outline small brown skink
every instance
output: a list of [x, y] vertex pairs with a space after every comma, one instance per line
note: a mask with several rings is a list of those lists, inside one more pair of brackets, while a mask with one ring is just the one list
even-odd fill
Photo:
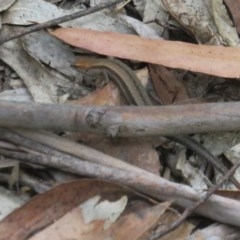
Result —
[[127, 101], [131, 105], [135, 105], [139, 106], [152, 105], [151, 99], [149, 97], [145, 89], [133, 71], [125, 64], [117, 60], [104, 59], [88, 57], [82, 57], [74, 64], [83, 69], [101, 69], [107, 72], [110, 78], [119, 88]]
[[[109, 59], [90, 57], [81, 57], [74, 65], [83, 69], [89, 70], [90, 69], [101, 69], [107, 72], [109, 77], [119, 88], [122, 93], [129, 104], [139, 106], [153, 105], [151, 100], [142, 84], [131, 68], [130, 68], [125, 64], [118, 60], [113, 59]], [[177, 142], [185, 146], [193, 151], [201, 157], [207, 161], [211, 162], [221, 173], [226, 174], [227, 169], [224, 165], [219, 162], [218, 158], [213, 155], [206, 149], [193, 139], [187, 136], [181, 135], [174, 136], [165, 136], [169, 139]], [[235, 186], [240, 189], [240, 184], [233, 176], [231, 179]]]

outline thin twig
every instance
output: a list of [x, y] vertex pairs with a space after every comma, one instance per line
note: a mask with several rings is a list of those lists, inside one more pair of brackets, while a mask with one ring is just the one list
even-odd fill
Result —
[[173, 223], [169, 228], [158, 233], [150, 239], [153, 240], [158, 239], [169, 233], [179, 227], [185, 221], [187, 217], [193, 213], [199, 206], [210, 198], [217, 189], [221, 187], [221, 185], [225, 182], [233, 175], [236, 170], [240, 165], [240, 159], [239, 161], [235, 163], [233, 167], [226, 173], [220, 182], [208, 190], [208, 191], [202, 199], [198, 201], [190, 207], [185, 209], [184, 211], [178, 220]]
[[34, 32], [51, 27], [55, 26], [61, 23], [65, 22], [78, 18], [82, 17], [101, 10], [105, 8], [108, 8], [113, 6], [123, 1], [124, 0], [115, 0], [115, 1], [107, 3], [100, 4], [98, 5], [83, 11], [84, 10], [79, 11], [75, 13], [71, 14], [61, 17], [45, 22], [46, 23], [37, 24], [33, 26], [28, 27], [22, 31], [18, 32], [15, 32], [6, 36], [4, 36], [0, 37], [0, 45], [6, 42], [11, 40], [22, 36], [30, 33]]

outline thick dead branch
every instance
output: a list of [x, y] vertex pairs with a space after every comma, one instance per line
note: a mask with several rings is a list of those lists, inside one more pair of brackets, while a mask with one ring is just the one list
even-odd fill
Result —
[[185, 134], [224, 131], [239, 130], [240, 126], [240, 102], [197, 104], [151, 107], [107, 107], [85, 106], [79, 106], [63, 104], [22, 103], [2, 101], [0, 104], [0, 127], [54, 130], [70, 131], [89, 132], [108, 135], [115, 137], [119, 136], [123, 137], [132, 136], [148, 136]]

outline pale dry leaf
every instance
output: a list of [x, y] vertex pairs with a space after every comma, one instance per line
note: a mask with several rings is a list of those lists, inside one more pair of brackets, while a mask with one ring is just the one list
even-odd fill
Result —
[[57, 79], [40, 64], [27, 54], [23, 48], [19, 39], [17, 39], [6, 43], [0, 46], [0, 57], [2, 61], [3, 61], [13, 68], [17, 73], [23, 80], [28, 90], [31, 94], [35, 102], [42, 102], [48, 103], [57, 102], [56, 92], [56, 88], [55, 84], [57, 83]]
[[1, 0], [0, 3], [0, 12], [5, 10], [11, 6], [16, 0]]
[[127, 16], [128, 15], [119, 14], [118, 16], [123, 20], [136, 31], [137, 34], [138, 32], [138, 35], [143, 37], [147, 37], [151, 39], [161, 39], [161, 38], [154, 29], [153, 29], [146, 24], [134, 18]]
[[[235, 162], [238, 162], [240, 154], [240, 143], [237, 144], [231, 148], [230, 148], [225, 152], [224, 153], [224, 154], [229, 160], [233, 165], [237, 163]], [[239, 168], [235, 171], [234, 175], [235, 177], [239, 182], [240, 178], [240, 169]]]
[[19, 89], [11, 90], [6, 90], [0, 93], [0, 101], [9, 101], [26, 102], [31, 102], [32, 100], [32, 98], [27, 90], [28, 89], [22, 88], [17, 88]]
[[211, 4], [211, 12], [218, 31], [217, 30], [218, 34], [222, 37], [224, 43], [229, 46], [233, 46], [234, 47], [239, 45], [240, 41], [238, 36], [237, 31], [228, 15], [227, 10], [224, 5], [223, 2], [223, 0], [215, 0], [213, 1], [209, 1], [207, 2]]
[[[232, 163], [233, 165], [239, 158], [239, 147], [240, 137], [239, 132], [229, 132], [225, 133], [219, 132], [221, 133], [215, 133], [205, 134], [201, 135], [201, 141], [204, 147], [209, 150], [212, 154], [216, 156], [221, 156], [219, 155], [224, 154], [226, 158], [227, 157], [228, 161]], [[232, 183], [228, 182], [227, 182], [221, 186], [221, 189], [236, 189], [236, 188]], [[220, 180], [222, 178], [222, 174], [221, 174], [217, 171], [215, 171], [215, 175], [216, 181]], [[238, 179], [240, 180], [240, 172], [238, 168], [235, 172], [234, 176]]]
[[0, 220], [1, 220], [15, 209], [19, 208], [21, 206], [26, 202], [28, 198], [27, 196], [22, 194], [23, 195], [14, 194], [14, 192], [7, 190], [3, 187], [0, 187], [0, 203], [1, 201], [0, 208]]
[[77, 60], [70, 47], [64, 44], [44, 31], [40, 31], [38, 32], [29, 34], [23, 37], [22, 36], [23, 45], [26, 51], [33, 57], [44, 63], [52, 68], [53, 68], [72, 79], [78, 78], [80, 75], [79, 71], [78, 71], [70, 65]]
[[221, 42], [221, 39], [217, 39], [221, 36], [216, 35], [217, 29], [215, 25], [211, 15], [204, 1], [192, 0], [183, 1], [179, 0], [175, 1], [169, 0], [162, 0], [171, 15], [173, 16], [175, 20], [179, 22], [182, 27], [188, 32], [195, 37], [198, 42], [203, 44], [208, 43], [212, 41], [216, 38], [215, 42]]
[[184, 29], [194, 36], [199, 43], [217, 45], [222, 45], [237, 46], [239, 43], [239, 39], [235, 28], [232, 27], [232, 23], [228, 16], [225, 8], [223, 4], [222, 0], [216, 0], [212, 1], [206, 0], [202, 1], [196, 0], [188, 0], [184, 1], [180, 0], [175, 1], [171, 0], [162, 0], [171, 15], [179, 22]]
[[30, 25], [37, 22], [38, 23], [42, 23], [52, 19], [66, 15], [77, 11], [75, 10], [64, 10], [52, 4], [42, 0], [37, 0], [33, 1], [29, 0], [19, 0], [21, 1], [16, 1], [16, 3], [9, 8], [3, 15], [3, 23], [21, 25]]
[[101, 197], [99, 196], [94, 196], [93, 198], [89, 199], [85, 202], [83, 203], [79, 206], [82, 211], [82, 215], [84, 220], [84, 223], [87, 224], [91, 223], [93, 221], [97, 221], [99, 220], [104, 221], [104, 230], [105, 230], [111, 226], [111, 224], [115, 222], [120, 215], [124, 210], [127, 204], [128, 200], [127, 196], [122, 196], [119, 200], [112, 202], [106, 201], [108, 200], [100, 201]]
[[240, 237], [240, 232], [238, 228], [231, 227], [223, 224], [213, 224], [209, 226], [197, 231], [189, 237], [188, 236], [187, 240], [238, 240]]
[[205, 148], [212, 152], [213, 155], [218, 156], [225, 153], [227, 151], [236, 145], [239, 144], [240, 140], [240, 136], [239, 132], [235, 131], [237, 132], [228, 132], [224, 133], [224, 132], [217, 133], [213, 133], [205, 134], [200, 136], [200, 140]]
[[[22, 43], [20, 39], [16, 39], [3, 44], [0, 47], [0, 56], [1, 60], [8, 64], [12, 68], [13, 68], [21, 79], [22, 79], [28, 90], [31, 94], [35, 102], [42, 102], [49, 103], [58, 101], [58, 90], [60, 86], [65, 86], [68, 84], [66, 79], [60, 77], [53, 74], [44, 66], [38, 61], [29, 55], [23, 48]], [[16, 30], [16, 28], [4, 26], [3, 30], [3, 34], [9, 34]]]
[[147, 23], [148, 22], [154, 22], [160, 10], [162, 14], [162, 10], [161, 5], [162, 5], [161, 1], [155, 0], [152, 1], [147, 1], [145, 7], [144, 11], [144, 15], [143, 22]]
[[[80, 10], [76, 8], [66, 10], [56, 6], [43, 0], [37, 0], [33, 1], [29, 0], [19, 0], [10, 8], [3, 14], [3, 23], [7, 24], [22, 25], [30, 25], [34, 23], [42, 23], [53, 19], [59, 17], [74, 13]], [[89, 15], [66, 22], [59, 24], [60, 26], [65, 27], [80, 27], [87, 28], [104, 31], [118, 31], [124, 33], [134, 33], [131, 29], [124, 24], [117, 20], [116, 17], [113, 17], [103, 11], [99, 11]]]
[[153, 0], [151, 1], [147, 1], [144, 9], [143, 18], [143, 22], [149, 26], [151, 28], [158, 33], [159, 36], [162, 36], [166, 26], [168, 25], [169, 15], [169, 13], [167, 12], [165, 7], [162, 1], [157, 0]]
[[143, 14], [147, 1], [148, 0], [140, 0], [142, 1], [137, 0], [133, 0], [134, 5], [136, 9], [142, 17], [143, 15]]
[[[184, 182], [186, 182], [195, 189], [199, 191], [208, 189], [207, 181], [207, 177], [196, 167], [192, 166], [189, 162], [186, 157], [186, 149], [179, 151], [176, 162], [175, 170], [182, 179], [183, 177]], [[210, 183], [209, 179], [208, 182]]]

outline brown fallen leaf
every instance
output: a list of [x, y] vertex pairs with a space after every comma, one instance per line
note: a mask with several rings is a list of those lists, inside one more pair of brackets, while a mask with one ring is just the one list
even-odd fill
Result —
[[[150, 228], [155, 225], [159, 218], [165, 211], [169, 207], [170, 203], [168, 202], [160, 204], [155, 206], [136, 209], [133, 211], [126, 209], [127, 213], [121, 216], [114, 222], [108, 227], [104, 226], [106, 221], [103, 219], [107, 217], [108, 210], [110, 210], [106, 208], [113, 208], [115, 203], [117, 209], [117, 202], [109, 202], [107, 201], [103, 202], [99, 201], [96, 205], [92, 206], [87, 206], [87, 210], [89, 215], [96, 211], [97, 213], [92, 220], [86, 223], [86, 217], [84, 214], [84, 209], [82, 209], [82, 206], [77, 207], [64, 216], [53, 224], [28, 240], [41, 240], [50, 239], [54, 240], [71, 239], [76, 239], [93, 240], [97, 239], [102, 240], [108, 239], [123, 240], [136, 240]], [[102, 210], [97, 209], [102, 205]], [[111, 211], [108, 212], [111, 214]], [[83, 204], [87, 205], [86, 203]]]
[[159, 160], [159, 156], [152, 143], [146, 139], [138, 139], [134, 138], [126, 139], [118, 139], [102, 138], [98, 138], [94, 137], [88, 144], [88, 146], [92, 147], [105, 153], [111, 156], [113, 156], [133, 165], [153, 173], [159, 176], [162, 169], [162, 167]]
[[239, 8], [240, 0], [234, 0], [236, 1], [228, 0], [224, 0], [225, 3], [229, 9], [229, 11], [230, 11], [238, 33], [240, 33], [240, 15]]
[[[161, 236], [161, 240], [184, 239], [188, 239], [189, 235], [190, 235], [194, 227], [194, 225], [187, 221], [184, 221], [178, 228], [173, 231], [162, 237]], [[168, 210], [163, 214], [161, 216], [158, 224], [160, 227], [161, 228], [157, 231], [162, 230], [169, 228], [172, 223], [178, 220], [179, 216], [175, 211]]]
[[99, 106], [103, 105], [113, 106], [120, 105], [120, 102], [122, 102], [122, 99], [120, 95], [120, 92], [116, 86], [111, 82], [110, 81], [107, 85], [102, 88], [99, 88], [97, 89], [85, 96], [75, 100], [69, 100], [68, 102], [72, 104], [76, 104], [95, 105], [99, 105]]
[[[29, 235], [34, 239], [50, 239], [63, 239], [65, 235], [69, 239], [107, 239], [104, 237], [112, 235], [119, 236], [123, 234], [133, 237], [134, 234], [138, 236], [146, 231], [155, 224], [161, 215], [168, 208], [171, 203], [167, 202], [159, 205], [155, 205], [156, 202], [143, 195], [122, 186], [104, 181], [83, 179], [83, 180], [76, 181], [60, 185], [42, 194], [37, 196], [20, 208], [16, 210], [0, 222], [0, 240], [18, 240], [29, 239]], [[120, 227], [125, 229], [122, 233], [119, 232]]]
[[213, 75], [225, 77], [236, 78], [240, 77], [240, 48], [216, 46], [198, 45], [175, 41], [159, 40], [146, 39], [133, 35], [122, 34], [111, 32], [103, 32], [84, 29], [64, 28], [60, 28], [49, 33], [69, 44], [96, 52], [100, 54], [141, 61], [158, 64], [174, 68], [180, 68], [192, 71], [200, 72]]
[[182, 83], [178, 81], [174, 74], [164, 67], [163, 66], [157, 65], [149, 64], [149, 71], [152, 84], [158, 97], [163, 105], [171, 104], [179, 102], [183, 102], [189, 98], [186, 89]]

